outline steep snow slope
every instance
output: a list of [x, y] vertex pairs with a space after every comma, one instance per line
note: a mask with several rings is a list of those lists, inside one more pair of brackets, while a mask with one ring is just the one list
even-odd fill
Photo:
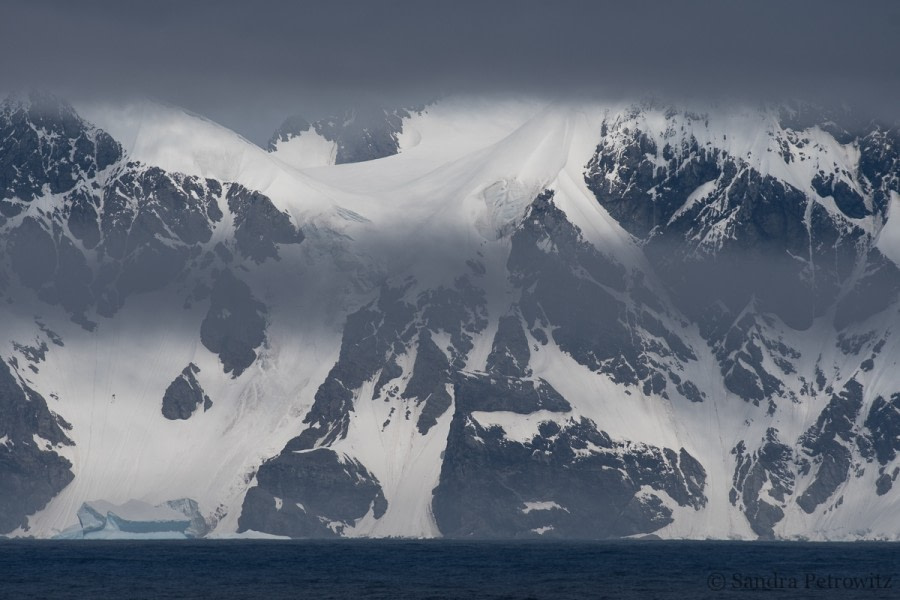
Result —
[[90, 122], [108, 132], [121, 143], [129, 159], [169, 171], [227, 182], [238, 182], [250, 189], [262, 192], [272, 199], [278, 208], [289, 212], [296, 221], [313, 219], [317, 216], [334, 210], [336, 200], [331, 196], [332, 190], [315, 185], [295, 169], [282, 163], [256, 145], [220, 125], [177, 108], [151, 102], [143, 102], [129, 105], [87, 105], [78, 107], [78, 111]]

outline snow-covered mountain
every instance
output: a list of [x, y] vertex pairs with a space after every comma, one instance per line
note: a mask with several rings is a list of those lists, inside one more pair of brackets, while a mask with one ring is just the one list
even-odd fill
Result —
[[652, 102], [612, 104], [450, 97], [423, 109], [317, 122], [290, 119], [265, 150], [202, 118], [159, 104], [73, 107], [49, 95], [7, 98], [0, 119], [0, 532], [41, 537], [149, 531], [142, 517], [177, 535], [537, 537], [612, 537], [651, 534], [671, 538], [899, 539], [900, 341], [900, 216], [900, 129], [802, 105], [684, 107]]

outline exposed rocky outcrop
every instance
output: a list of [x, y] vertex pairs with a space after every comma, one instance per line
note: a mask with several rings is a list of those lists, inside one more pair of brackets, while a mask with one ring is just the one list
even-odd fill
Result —
[[524, 442], [509, 440], [500, 426], [484, 427], [467, 412], [459, 411], [454, 418], [442, 467], [440, 483], [434, 494], [434, 514], [442, 533], [450, 537], [483, 538], [557, 537], [576, 538], [610, 538], [655, 531], [672, 521], [672, 512], [664, 498], [670, 498], [680, 505], [698, 509], [707, 503], [704, 491], [706, 474], [701, 465], [683, 449], [679, 451], [614, 442], [587, 419], [569, 421], [561, 426], [552, 420], [542, 423], [533, 438]]
[[185, 420], [190, 418], [198, 408], [203, 407], [204, 412], [212, 407], [212, 401], [204, 392], [196, 378], [196, 374], [200, 372], [199, 368], [191, 362], [173, 381], [164, 392], [162, 403], [162, 413], [165, 418], [172, 420]]
[[239, 531], [250, 530], [299, 538], [322, 537], [337, 537], [347, 528], [371, 511], [375, 518], [380, 518], [387, 509], [387, 504], [378, 481], [359, 462], [325, 448], [306, 451], [286, 450], [261, 466], [256, 476], [257, 485], [249, 490], [245, 499], [239, 523]]
[[784, 518], [784, 510], [787, 500], [794, 492], [795, 478], [793, 470], [794, 454], [790, 447], [779, 440], [777, 430], [770, 427], [759, 448], [750, 452], [744, 443], [740, 442], [731, 453], [737, 458], [730, 498], [732, 504], [740, 505], [754, 532], [762, 538], [774, 538], [774, 526]]
[[276, 151], [279, 145], [307, 132], [314, 132], [335, 145], [334, 163], [339, 164], [369, 161], [397, 154], [399, 150], [399, 136], [403, 130], [403, 121], [410, 117], [411, 112], [417, 112], [423, 109], [388, 109], [375, 106], [369, 106], [348, 110], [338, 115], [320, 119], [311, 124], [299, 116], [291, 116], [277, 129], [267, 144], [268, 151]]
[[65, 431], [69, 424], [49, 410], [46, 400], [23, 382], [17, 371], [0, 359], [0, 532], [7, 533], [20, 527], [27, 528], [27, 517], [42, 508], [73, 479], [72, 465], [67, 459], [59, 455], [56, 450], [72, 443]]
[[232, 373], [234, 378], [240, 376], [257, 358], [256, 349], [264, 343], [266, 326], [266, 307], [254, 297], [248, 285], [236, 277], [228, 270], [217, 272], [210, 296], [210, 306], [200, 328], [200, 338], [204, 346], [212, 352], [219, 355], [225, 373]]

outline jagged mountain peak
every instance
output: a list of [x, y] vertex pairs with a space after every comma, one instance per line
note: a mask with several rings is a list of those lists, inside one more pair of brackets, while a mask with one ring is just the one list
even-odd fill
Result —
[[0, 195], [0, 219], [20, 214], [24, 203], [30, 202], [47, 191], [54, 194], [67, 192], [84, 179], [92, 177], [120, 159], [122, 155], [121, 146], [106, 133], [83, 120], [68, 103], [44, 92], [33, 92], [25, 96], [11, 96], [4, 101], [0, 110]]
[[269, 152], [277, 151], [277, 147], [280, 142], [287, 142], [293, 138], [298, 136], [305, 132], [310, 130], [311, 124], [305, 119], [298, 115], [288, 116], [268, 141], [266, 148]]
[[421, 112], [424, 107], [414, 109], [398, 108], [386, 108], [375, 105], [365, 105], [347, 109], [339, 114], [322, 118], [310, 123], [298, 115], [288, 117], [272, 136], [267, 145], [267, 150], [275, 154], [293, 166], [303, 167], [362, 162], [394, 155], [400, 150], [399, 137], [403, 131], [403, 122], [415, 112]]

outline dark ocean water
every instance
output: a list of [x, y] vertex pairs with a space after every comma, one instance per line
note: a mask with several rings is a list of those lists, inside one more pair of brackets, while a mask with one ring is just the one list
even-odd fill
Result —
[[230, 541], [157, 542], [105, 541], [0, 541], [0, 598], [204, 598], [225, 599], [248, 598], [507, 599], [586, 599], [819, 598], [900, 598], [900, 543], [767, 543], [635, 541], [584, 543], [529, 543], [347, 540], [326, 542]]

